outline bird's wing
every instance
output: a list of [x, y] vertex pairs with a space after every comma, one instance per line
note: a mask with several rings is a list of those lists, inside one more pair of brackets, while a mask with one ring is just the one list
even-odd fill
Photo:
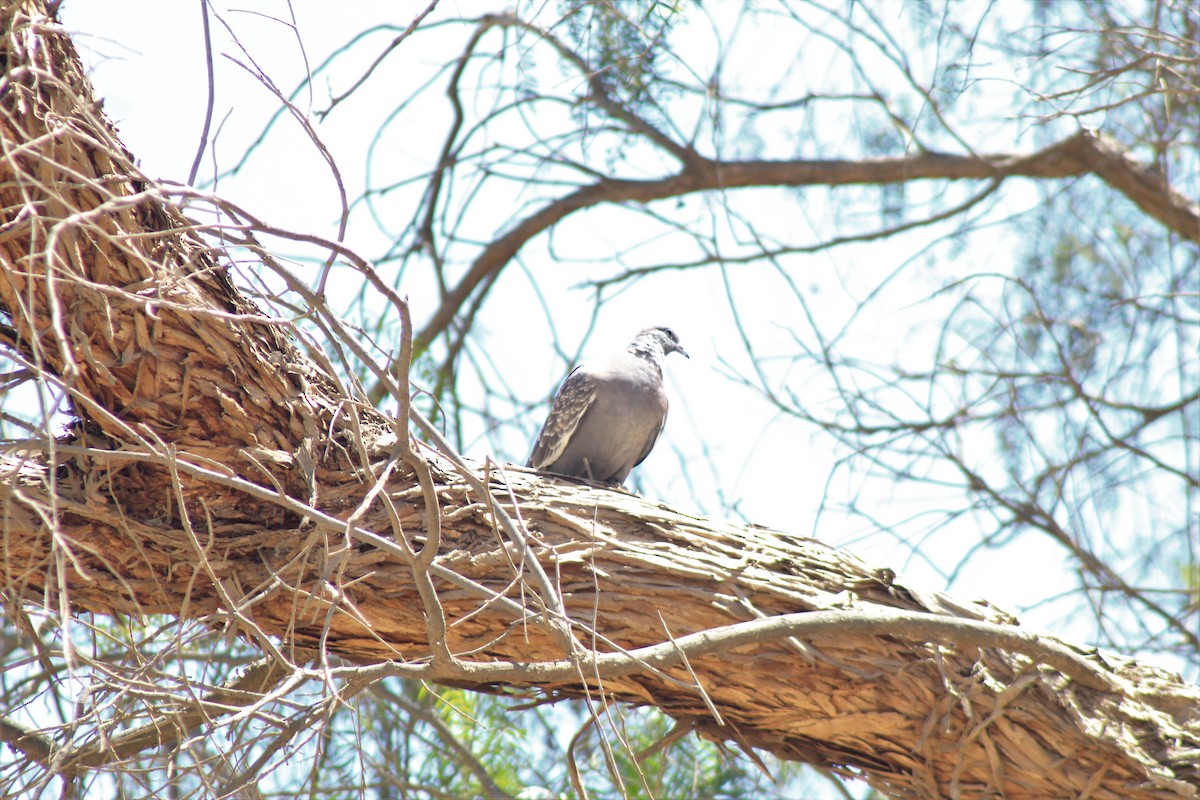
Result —
[[555, 396], [550, 412], [538, 437], [527, 465], [536, 469], [542, 469], [554, 463], [561, 456], [588, 409], [595, 400], [595, 381], [580, 367], [576, 367], [568, 376]]

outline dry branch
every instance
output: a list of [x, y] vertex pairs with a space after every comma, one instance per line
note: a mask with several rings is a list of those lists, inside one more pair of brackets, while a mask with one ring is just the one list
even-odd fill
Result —
[[[589, 64], [552, 34], [510, 14], [485, 15], [462, 58], [464, 63], [479, 40], [492, 27], [525, 28], [550, 44], [565, 64], [569, 64], [588, 85], [586, 100], [680, 165], [677, 172], [652, 179], [637, 180], [600, 177], [550, 201], [518, 220], [482, 250], [462, 277], [446, 291], [440, 305], [414, 339], [423, 348], [447, 331], [463, 309], [481, 302], [499, 274], [526, 243], [578, 211], [601, 204], [646, 203], [702, 192], [722, 192], [743, 188], [906, 184], [913, 181], [982, 181], [995, 187], [1009, 178], [1063, 179], [1094, 175], [1177, 236], [1200, 243], [1200, 199], [1191, 198], [1174, 188], [1159, 170], [1134, 158], [1117, 139], [1085, 129], [1043, 149], [1029, 154], [920, 152], [903, 157], [851, 159], [723, 160], [704, 157], [688, 143], [674, 141], [647, 120], [609, 95], [600, 76], [604, 70]], [[428, 190], [433, 198], [440, 192], [460, 123], [452, 126]], [[462, 118], [456, 77], [450, 81], [450, 92]], [[421, 230], [432, 230], [427, 217]], [[425, 244], [432, 247], [432, 236], [425, 235]]]
[[1043, 150], [1028, 155], [959, 155], [924, 153], [906, 157], [851, 160], [725, 161], [696, 158], [683, 165], [677, 174], [653, 180], [600, 179], [551, 202], [520, 220], [484, 249], [456, 285], [449, 290], [440, 307], [421, 330], [416, 340], [427, 345], [448, 328], [459, 309], [487, 288], [523, 245], [578, 210], [606, 203], [646, 203], [698, 192], [772, 186], [808, 186], [881, 185], [923, 180], [996, 181], [1016, 177], [1063, 179], [1094, 174], [1180, 237], [1200, 243], [1200, 205], [1173, 188], [1159, 171], [1137, 161], [1113, 138], [1084, 130]]
[[[549, 697], [596, 696], [655, 706], [703, 734], [860, 775], [895, 796], [1174, 798], [1197, 795], [1200, 691], [1154, 669], [1031, 635], [989, 605], [920, 592], [838, 550], [789, 534], [693, 517], [621, 492], [556, 483], [515, 468], [502, 473], [418, 443], [397, 446], [392, 423], [348, 395], [326, 371], [297, 352], [282, 329], [241, 298], [204, 240], [141, 174], [99, 113], [67, 37], [36, 3], [4, 3], [0, 186], [0, 305], [15, 331], [14, 356], [63, 383], [81, 420], [71, 437], [0, 463], [0, 544], [5, 556], [1, 595], [8, 610], [29, 603], [81, 612], [198, 619], [239, 633], [279, 659], [303, 661], [312, 650], [331, 653], [384, 674], [416, 675], [492, 691], [532, 687]], [[31, 732], [2, 726], [0, 735], [52, 762], [53, 742], [29, 744]]]

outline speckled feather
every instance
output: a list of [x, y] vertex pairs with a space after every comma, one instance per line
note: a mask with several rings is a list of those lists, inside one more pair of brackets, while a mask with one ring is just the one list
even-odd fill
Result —
[[537, 439], [528, 465], [540, 469], [558, 460], [595, 398], [595, 382], [586, 372], [583, 364], [573, 370], [564, 381], [554, 399], [552, 408]]

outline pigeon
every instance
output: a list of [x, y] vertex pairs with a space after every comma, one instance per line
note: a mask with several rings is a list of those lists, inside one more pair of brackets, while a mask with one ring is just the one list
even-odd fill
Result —
[[676, 334], [668, 327], [653, 327], [640, 331], [624, 351], [607, 357], [582, 363], [570, 373], [556, 394], [548, 416], [536, 441], [527, 465], [537, 470], [612, 485], [621, 485], [632, 469], [646, 458], [663, 430], [668, 408], [668, 400], [663, 386], [662, 363], [666, 355], [677, 352], [688, 358]]

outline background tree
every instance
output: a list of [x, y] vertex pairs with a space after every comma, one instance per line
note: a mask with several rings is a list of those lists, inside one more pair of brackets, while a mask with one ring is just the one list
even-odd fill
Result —
[[[562, 5], [459, 21], [437, 9], [262, 67], [281, 39], [278, 19], [255, 50], [247, 17], [206, 10], [217, 44], [276, 100], [253, 143], [217, 123], [187, 183], [214, 185], [225, 199], [159, 186], [202, 224], [203, 251], [234, 265], [236, 283], [317, 353], [329, 353], [328, 372], [378, 402], [406, 395], [381, 366], [403, 341], [404, 293], [414, 303], [413, 372], [417, 407], [437, 419], [458, 451], [522, 462], [549, 390], [598, 330], [617, 339], [648, 322], [670, 322], [718, 373], [676, 375], [676, 406], [661, 453], [644, 467], [640, 489], [684, 508], [771, 523], [871, 554], [878, 562], [1012, 605], [1044, 628], [1197, 675], [1198, 267], [1200, 213], [1180, 187], [1196, 186], [1196, 12], [1182, 3], [1038, 5], [1026, 11], [972, 4]], [[180, 719], [158, 751], [101, 744], [81, 752], [119, 771], [88, 773], [83, 785], [141, 795], [170, 784], [179, 795], [286, 790], [512, 795], [524, 785], [569, 786], [568, 762], [585, 768], [576, 785], [658, 796], [746, 791], [760, 779], [688, 736], [638, 762], [639, 740], [664, 735], [663, 718], [596, 704], [523, 713], [520, 735], [507, 724], [507, 707], [461, 691], [357, 677], [343, 684], [295, 672], [239, 716], [197, 730], [198, 718]], [[5, 715], [83, 745], [113, 724], [133, 729], [207, 687], [223, 685], [272, 638], [230, 643], [212, 623], [237, 631], [238, 616], [195, 617], [84, 617], [7, 598]], [[13, 439], [39, 438], [75, 413], [115, 441], [122, 423], [137, 431], [145, 464], [170, 464], [154, 440], [183, 445], [268, 488], [272, 449], [259, 441], [259, 468], [231, 467], [231, 450], [204, 450], [118, 396], [92, 408], [75, 375], [93, 368], [28, 345], [18, 292], [5, 295], [12, 377], [3, 412]], [[12, 759], [3, 767], [15, 786], [56, 790], [61, 773]], [[256, 186], [287, 197], [285, 172], [299, 174], [309, 217], [284, 203], [259, 212]], [[313, 503], [314, 470], [303, 466], [273, 486]], [[815, 762], [892, 787], [852, 756]], [[909, 767], [910, 790], [932, 794], [944, 774]], [[59, 447], [64, 459], [79, 442], [103, 447], [85, 424]], [[298, 752], [312, 770], [267, 772]], [[1068, 566], [1022, 581], [1037, 560]], [[298, 42], [311, 43], [314, 20], [297, 19]], [[6, 222], [19, 228], [21, 204], [7, 202]], [[261, 689], [262, 665], [237, 684]], [[290, 269], [267, 258], [266, 250], [296, 257]], [[218, 88], [234, 81], [212, 57]], [[516, 752], [545, 754], [522, 770]], [[60, 543], [57, 564], [64, 570], [73, 548]], [[312, 149], [287, 147], [300, 130]], [[312, 80], [288, 78], [312, 63]], [[350, 251], [374, 253], [369, 268]], [[330, 443], [364, 438], [352, 429]]]

